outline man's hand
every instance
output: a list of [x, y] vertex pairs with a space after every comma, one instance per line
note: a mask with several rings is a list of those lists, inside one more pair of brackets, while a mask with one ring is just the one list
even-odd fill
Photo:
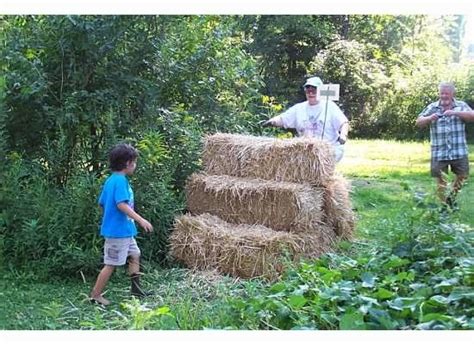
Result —
[[153, 227], [150, 222], [145, 219], [141, 219], [138, 223], [146, 232], [151, 232], [153, 231]]
[[260, 125], [264, 127], [272, 126], [277, 127], [281, 127], [283, 126], [283, 122], [282, 121], [281, 116], [276, 116], [272, 118], [271, 118], [268, 120], [259, 122]]
[[446, 110], [443, 114], [443, 115], [450, 116], [455, 116], [459, 115], [459, 111], [451, 110]]
[[436, 113], [433, 113], [432, 115], [428, 117], [430, 119], [430, 123], [434, 122], [438, 120], [440, 116]]

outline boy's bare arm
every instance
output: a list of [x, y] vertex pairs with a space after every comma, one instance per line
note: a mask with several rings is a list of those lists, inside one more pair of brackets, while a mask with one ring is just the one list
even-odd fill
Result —
[[122, 202], [117, 205], [118, 208], [128, 216], [133, 219], [147, 232], [151, 232], [153, 229], [151, 223], [142, 217], [136, 212], [125, 202]]

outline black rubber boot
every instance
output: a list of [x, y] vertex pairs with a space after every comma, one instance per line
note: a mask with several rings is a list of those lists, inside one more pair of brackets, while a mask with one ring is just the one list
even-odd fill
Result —
[[140, 287], [140, 274], [134, 274], [132, 275], [131, 276], [131, 292], [132, 296], [141, 297], [139, 298], [144, 297], [152, 295], [154, 293], [145, 291]]

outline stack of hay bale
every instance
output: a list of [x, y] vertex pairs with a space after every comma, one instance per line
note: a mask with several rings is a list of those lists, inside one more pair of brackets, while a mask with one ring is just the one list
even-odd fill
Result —
[[350, 238], [354, 228], [354, 220], [349, 195], [348, 185], [343, 177], [335, 174], [335, 163], [333, 149], [327, 142], [311, 138], [281, 139], [225, 134], [216, 134], [205, 138], [203, 155], [204, 173], [196, 173], [189, 178], [186, 188], [187, 206], [189, 213], [176, 219], [175, 227], [170, 239], [172, 256], [185, 263], [188, 267], [202, 269], [216, 269], [221, 272], [244, 278], [260, 276], [274, 278], [282, 271], [284, 259], [295, 260], [305, 257], [316, 257], [331, 249], [332, 244], [339, 238]]

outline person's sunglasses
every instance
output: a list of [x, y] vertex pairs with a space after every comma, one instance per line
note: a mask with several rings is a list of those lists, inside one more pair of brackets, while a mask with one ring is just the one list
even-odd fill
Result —
[[308, 93], [316, 93], [317, 89], [316, 87], [310, 86], [306, 86], [304, 89], [305, 92]]

